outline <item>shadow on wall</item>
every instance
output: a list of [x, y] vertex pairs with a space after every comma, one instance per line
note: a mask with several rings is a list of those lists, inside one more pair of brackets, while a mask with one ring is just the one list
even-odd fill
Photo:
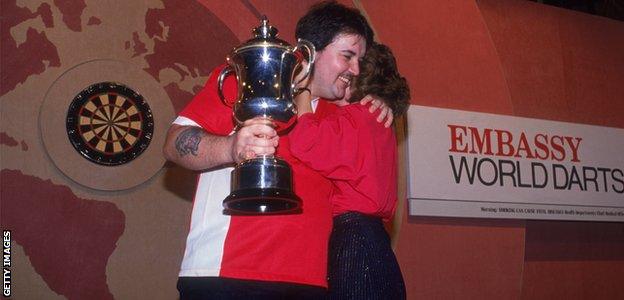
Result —
[[509, 219], [482, 219], [409, 216], [407, 222], [413, 224], [458, 227], [481, 227], [504, 228], [525, 227], [525, 261], [624, 261], [624, 223], [598, 222], [563, 221], [517, 220]]
[[193, 202], [195, 189], [199, 173], [197, 172], [185, 169], [171, 162], [167, 162], [165, 165], [164, 176], [164, 182], [163, 184], [165, 189], [173, 193], [186, 201]]
[[525, 227], [525, 220], [503, 219], [487, 219], [465, 218], [437, 217], [415, 216], [408, 216], [408, 223], [415, 224], [438, 225], [442, 226], [475, 227], [506, 227], [508, 228]]
[[594, 222], [556, 221], [527, 221], [526, 232], [525, 261], [620, 261], [624, 260], [624, 223]]

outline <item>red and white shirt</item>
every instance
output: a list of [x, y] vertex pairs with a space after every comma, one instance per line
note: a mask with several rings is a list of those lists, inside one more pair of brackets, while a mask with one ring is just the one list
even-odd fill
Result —
[[[260, 216], [231, 216], [223, 214], [222, 200], [230, 193], [230, 167], [206, 171], [199, 175], [194, 201], [189, 234], [179, 276], [183, 277], [214, 276], [243, 279], [289, 282], [327, 287], [326, 278], [328, 239], [332, 224], [329, 199], [332, 186], [329, 180], [291, 156], [288, 136], [281, 136], [277, 154], [289, 163], [293, 171], [294, 191], [303, 201], [303, 213], [292, 215]], [[205, 86], [181, 113], [174, 123], [181, 125], [199, 126], [210, 133], [218, 135], [227, 135], [232, 132], [235, 124], [232, 117], [232, 109], [221, 102], [217, 94], [217, 77], [223, 66], [213, 71]], [[226, 98], [233, 100], [236, 96], [236, 83], [234, 77], [230, 76], [225, 80], [223, 92]]]

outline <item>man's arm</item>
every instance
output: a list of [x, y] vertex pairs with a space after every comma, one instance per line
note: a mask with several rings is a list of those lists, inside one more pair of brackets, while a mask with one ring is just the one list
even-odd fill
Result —
[[311, 102], [312, 99], [310, 90], [306, 88], [301, 92], [297, 95], [295, 97], [294, 101], [297, 108], [297, 112], [298, 116], [301, 116], [306, 113], [313, 113]]
[[229, 136], [221, 136], [210, 134], [200, 127], [192, 126], [185, 126], [174, 124], [169, 129], [163, 150], [165, 158], [185, 168], [193, 170], [202, 170], [240, 162], [245, 159], [253, 158], [257, 155], [274, 154], [279, 138], [269, 121], [261, 119], [253, 119], [245, 122], [237, 132]]

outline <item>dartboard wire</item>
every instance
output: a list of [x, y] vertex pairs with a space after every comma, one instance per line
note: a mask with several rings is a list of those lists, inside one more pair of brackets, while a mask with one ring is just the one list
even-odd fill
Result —
[[117, 141], [118, 139], [118, 135], [115, 130], [113, 125], [110, 126], [109, 137], [109, 142], [113, 143]]
[[108, 104], [104, 106], [103, 105], [102, 110], [107, 119], [107, 121], [110, 121], [112, 119], [111, 114], [111, 105]]
[[124, 136], [128, 134], [128, 131], [131, 127], [132, 129], [132, 122], [127, 114], [125, 114], [125, 118], [123, 119], [117, 119], [114, 123], [115, 128], [122, 132]]
[[98, 128], [94, 128], [93, 131], [96, 135], [96, 136], [101, 137], [102, 135], [102, 131], [106, 130], [107, 126], [105, 125], [103, 126], [99, 126]]
[[114, 122], [117, 122], [123, 119], [128, 119], [129, 117], [129, 113], [128, 115], [127, 111], [122, 108], [119, 108], [119, 110], [117, 114], [113, 119]]
[[114, 120], [118, 117], [120, 110], [123, 110], [121, 106], [124, 102], [129, 100], [125, 97], [125, 96], [113, 93], [108, 94], [110, 95], [109, 97], [114, 99], [114, 100], [110, 102], [113, 106], [113, 110], [111, 114], [111, 119]]
[[122, 106], [124, 103], [125, 102], [129, 100], [125, 97], [121, 96], [122, 97], [118, 96], [117, 97], [115, 101], [115, 106], [120, 109], [114, 119], [116, 120], [126, 111]]
[[112, 132], [110, 124], [109, 126], [108, 124], [106, 130], [105, 135], [103, 141], [107, 143], [111, 141], [112, 139]]
[[109, 102], [108, 99], [108, 93], [101, 93], [97, 95], [97, 99], [99, 100], [100, 104], [98, 105], [97, 106], [101, 108], [107, 106]]
[[105, 142], [108, 142], [110, 138], [110, 125], [107, 125], [105, 130], [104, 131], [101, 136], [101, 140]]
[[80, 124], [83, 125], [91, 125], [95, 126], [100, 125], [106, 125], [107, 123], [106, 121], [95, 118], [89, 118], [82, 116], [81, 117], [85, 118], [87, 122], [83, 123]]
[[103, 114], [101, 109], [100, 108], [102, 107], [100, 107], [95, 111], [95, 115], [99, 117], [103, 120], [108, 122], [107, 117]]
[[124, 131], [120, 130], [116, 124], [113, 125], [113, 130], [114, 130], [118, 137], [116, 140], [117, 141], [118, 141], [124, 138], [127, 133]]
[[111, 120], [114, 122], [116, 122], [116, 119], [120, 110], [116, 105], [113, 105], [113, 107], [111, 113]]

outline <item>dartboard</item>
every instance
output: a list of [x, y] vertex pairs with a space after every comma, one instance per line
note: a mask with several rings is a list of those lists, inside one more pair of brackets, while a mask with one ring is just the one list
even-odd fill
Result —
[[88, 87], [75, 96], [69, 107], [66, 120], [68, 137], [74, 148], [84, 157], [94, 163], [102, 165], [112, 166], [124, 164], [136, 158], [148, 147], [152, 137], [154, 124], [152, 114], [148, 105], [141, 95], [124, 85], [111, 82], [101, 82]]

